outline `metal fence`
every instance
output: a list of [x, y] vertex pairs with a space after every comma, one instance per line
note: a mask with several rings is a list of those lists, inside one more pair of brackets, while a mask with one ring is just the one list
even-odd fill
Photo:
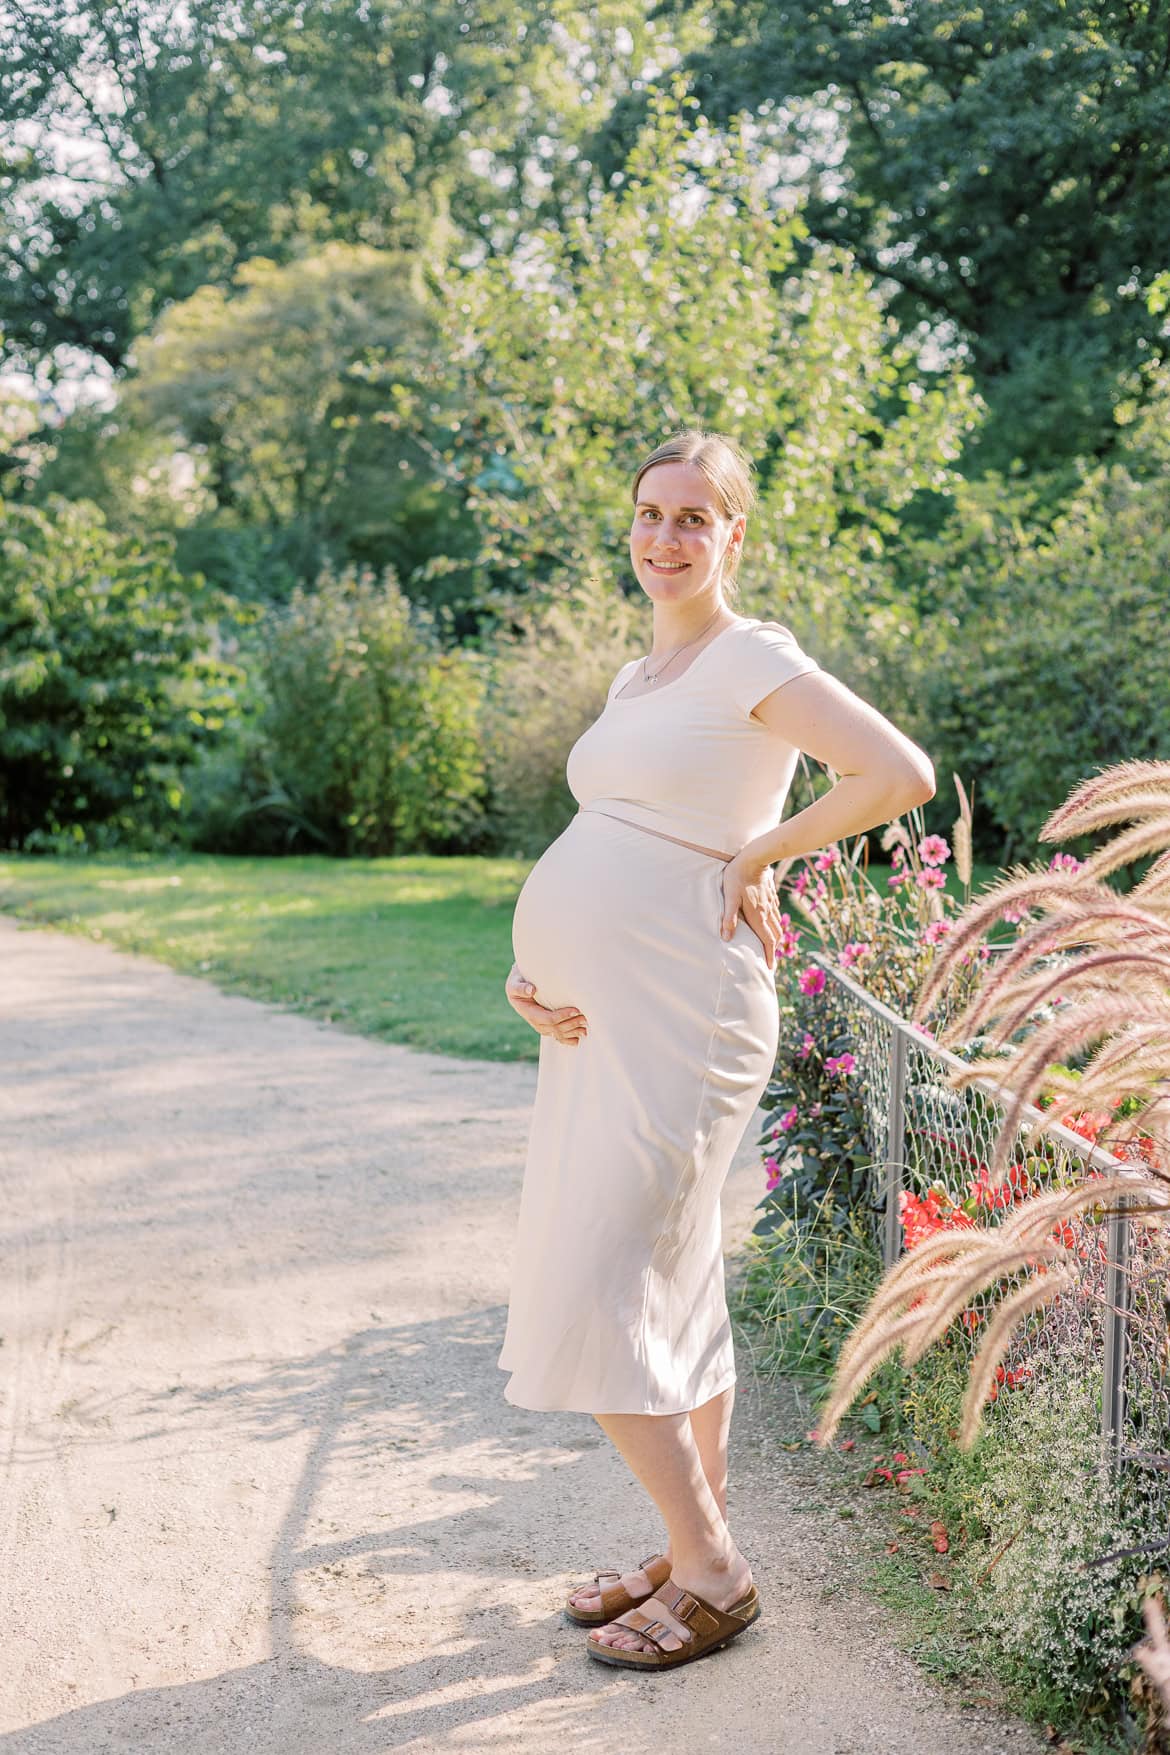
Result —
[[[1022, 1324], [1004, 1362], [1008, 1383], [1023, 1382], [1042, 1357], [1099, 1387], [1103, 1463], [1131, 1497], [1135, 1492], [1164, 1527], [1170, 1514], [1170, 1239], [1167, 1228], [1138, 1223], [1119, 1212], [1101, 1219], [1078, 1217], [1069, 1239], [1079, 1263], [1073, 1294], [1059, 1295]], [[816, 956], [828, 979], [823, 995], [836, 1031], [851, 1038], [858, 1094], [873, 1168], [871, 1214], [887, 1266], [902, 1253], [901, 1193], [924, 1195], [937, 1184], [960, 1201], [989, 1159], [1011, 1094], [987, 1080], [955, 1090], [946, 1077], [965, 1063], [871, 995], [823, 956]], [[1064, 1126], [1054, 1125], [1025, 1143], [1020, 1136], [1040, 1112], [1030, 1107], [1023, 1111], [1016, 1157], [1033, 1192], [1081, 1181], [1089, 1168], [1113, 1175], [1133, 1174], [1133, 1169]], [[965, 1312], [959, 1344], [974, 1352], [984, 1316], [995, 1303], [994, 1288]]]

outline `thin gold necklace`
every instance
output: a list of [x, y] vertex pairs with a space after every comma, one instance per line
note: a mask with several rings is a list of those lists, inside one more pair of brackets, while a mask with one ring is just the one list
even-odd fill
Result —
[[681, 653], [696, 643], [713, 624], [720, 613], [723, 605], [721, 604], [710, 619], [693, 639], [677, 649], [651, 676], [648, 670], [646, 655], [643, 659], [643, 677], [649, 686], [653, 686], [663, 672]]

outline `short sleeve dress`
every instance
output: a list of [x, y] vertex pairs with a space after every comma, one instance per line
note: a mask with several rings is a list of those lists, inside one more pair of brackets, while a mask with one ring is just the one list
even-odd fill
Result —
[[580, 811], [529, 872], [515, 906], [512, 931], [515, 960], [544, 1006], [579, 1006], [589, 1032], [575, 1047], [542, 1035], [502, 1352], [506, 1400], [529, 1409], [666, 1414], [694, 1410], [735, 1383], [736, 1375], [724, 1284], [720, 1197], [728, 1169], [772, 1073], [780, 1033], [775, 978], [758, 937], [740, 913], [732, 939], [721, 938], [723, 860], [678, 844], [681, 840], [733, 854], [780, 821], [799, 751], [751, 715], [772, 690], [820, 667], [780, 625], [748, 618], [723, 629], [675, 680], [624, 700], [618, 693], [640, 661], [624, 665], [612, 682], [604, 711], [572, 747], [565, 772]]

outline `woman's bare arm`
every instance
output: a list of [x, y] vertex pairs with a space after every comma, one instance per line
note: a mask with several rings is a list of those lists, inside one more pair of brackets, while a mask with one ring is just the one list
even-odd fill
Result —
[[887, 822], [935, 795], [934, 768], [925, 753], [883, 716], [834, 677], [816, 671], [778, 687], [755, 707], [753, 715], [773, 732], [840, 775], [832, 789], [791, 818], [748, 843], [736, 856], [742, 869], [759, 872], [777, 861], [787, 861]]

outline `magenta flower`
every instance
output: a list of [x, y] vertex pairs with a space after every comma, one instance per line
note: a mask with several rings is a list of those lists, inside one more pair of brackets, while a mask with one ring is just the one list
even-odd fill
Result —
[[842, 968], [848, 968], [871, 954], [872, 948], [871, 943], [860, 941], [849, 941], [841, 949], [838, 960]]
[[846, 1051], [839, 1056], [826, 1058], [825, 1069], [830, 1074], [840, 1073], [846, 1076], [855, 1070], [856, 1063], [853, 1054]]
[[764, 1161], [766, 1172], [766, 1187], [769, 1192], [775, 1188], [780, 1180], [782, 1175], [777, 1159], [768, 1156]]
[[815, 1047], [815, 1041], [811, 1034], [806, 1031], [803, 1036], [802, 1042], [800, 1047], [797, 1051], [797, 1058], [806, 1059]]
[[907, 872], [895, 870], [890, 875], [887, 880], [887, 884], [889, 888], [893, 889], [905, 882], [909, 874]]
[[922, 941], [929, 944], [937, 944], [948, 933], [952, 930], [953, 922], [945, 919], [928, 922], [921, 935]]
[[1083, 869], [1085, 862], [1070, 854], [1058, 852], [1051, 859], [1049, 869], [1056, 871], [1065, 870], [1073, 872]]
[[789, 1131], [797, 1124], [799, 1113], [797, 1107], [793, 1106], [780, 1118], [779, 1125], [780, 1129], [785, 1132]]
[[791, 958], [799, 955], [799, 935], [787, 912], [781, 914], [779, 919], [780, 937], [777, 949], [779, 957]]
[[799, 898], [803, 896], [811, 877], [809, 869], [806, 865], [792, 881], [790, 887], [794, 895]]
[[927, 866], [938, 866], [945, 862], [950, 854], [950, 846], [941, 835], [928, 835], [918, 843], [918, 855]]
[[942, 871], [933, 867], [927, 866], [917, 872], [915, 879], [918, 886], [925, 889], [930, 888], [941, 888], [945, 883], [945, 876]]
[[815, 862], [816, 871], [823, 872], [831, 870], [838, 862], [840, 857], [838, 849], [834, 846], [830, 846], [819, 855]]
[[811, 967], [802, 971], [798, 978], [798, 985], [801, 992], [808, 996], [819, 995], [824, 989], [826, 982], [826, 976], [824, 971], [817, 967]]

